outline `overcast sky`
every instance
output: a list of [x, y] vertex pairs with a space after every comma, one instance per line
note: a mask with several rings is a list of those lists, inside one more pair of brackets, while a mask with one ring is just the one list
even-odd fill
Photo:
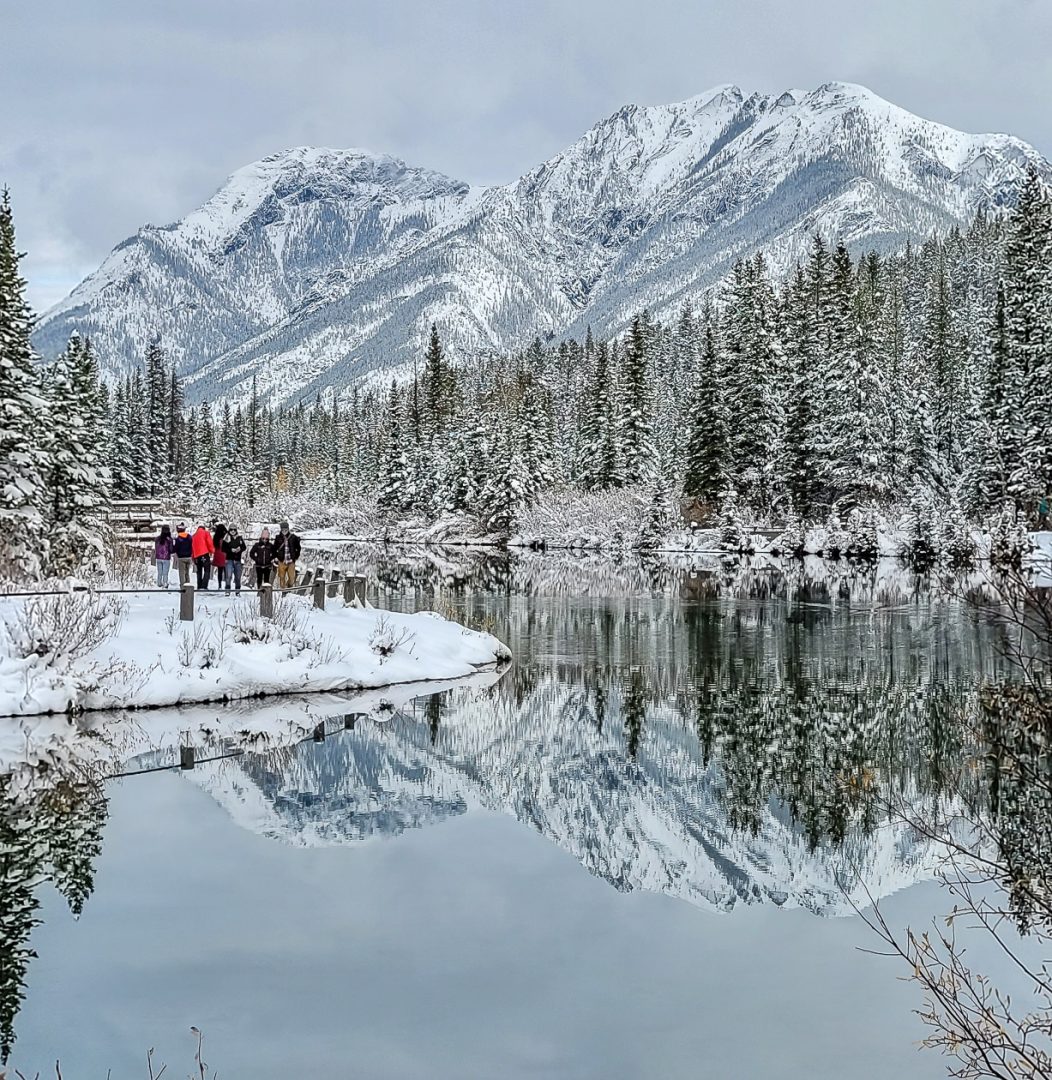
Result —
[[141, 224], [174, 221], [207, 198], [236, 167], [280, 149], [301, 144], [367, 147], [480, 184], [506, 182], [565, 147], [597, 120], [627, 103], [676, 102], [725, 81], [768, 93], [836, 79], [861, 83], [915, 113], [968, 131], [1011, 131], [1052, 156], [1052, 2], [1048, 0], [631, 0], [178, 0], [0, 0], [0, 182], [10, 186], [32, 302], [41, 309], [56, 301]]

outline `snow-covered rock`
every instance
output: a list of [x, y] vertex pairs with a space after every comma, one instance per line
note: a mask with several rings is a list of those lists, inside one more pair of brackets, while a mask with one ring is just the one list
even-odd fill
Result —
[[481, 189], [369, 151], [297, 148], [239, 169], [213, 198], [173, 226], [145, 226], [42, 320], [34, 341], [45, 356], [57, 353], [74, 327], [94, 339], [103, 368], [112, 375], [138, 362], [145, 342], [159, 334], [187, 378], [190, 399], [244, 391], [253, 377], [271, 399], [304, 395], [404, 364], [421, 350], [430, 322], [438, 322], [455, 358], [524, 344], [536, 335], [616, 331], [641, 307], [663, 316], [721, 279], [737, 256], [764, 246], [778, 271], [793, 265], [817, 229], [858, 247], [888, 249], [1011, 202], [1030, 163], [1052, 176], [1047, 162], [1029, 145], [1008, 135], [969, 135], [917, 117], [859, 86], [830, 82], [814, 90], [764, 96], [727, 85], [670, 106], [627, 106], [599, 123], [564, 151], [507, 186]]

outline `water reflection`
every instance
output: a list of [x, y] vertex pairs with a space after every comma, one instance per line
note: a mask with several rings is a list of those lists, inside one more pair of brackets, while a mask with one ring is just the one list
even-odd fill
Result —
[[[220, 760], [199, 765], [184, 777], [210, 794], [240, 825], [283, 843], [316, 846], [395, 837], [483, 807], [509, 814], [573, 854], [588, 871], [620, 890], [649, 889], [722, 911], [750, 902], [802, 907], [821, 915], [843, 914], [860, 897], [856, 872], [878, 898], [931, 874], [934, 855], [928, 843], [884, 813], [891, 796], [934, 808], [949, 791], [985, 798], [984, 777], [997, 788], [997, 771], [979, 771], [980, 687], [1011, 675], [998, 650], [1000, 629], [952, 598], [961, 585], [918, 579], [886, 565], [865, 572], [794, 565], [787, 573], [760, 561], [687, 565], [548, 556], [502, 557], [466, 552], [407, 556], [353, 551], [339, 558], [367, 574], [383, 606], [439, 608], [500, 635], [517, 658], [510, 671], [455, 685], [138, 714], [89, 717], [34, 752], [9, 779], [0, 822], [0, 1028], [6, 1057], [23, 994], [41, 883], [54, 882], [77, 915], [89, 897], [105, 819], [103, 776], [171, 765], [186, 740]], [[999, 812], [1013, 819], [1002, 787], [997, 793]], [[316, 741], [319, 722], [330, 734]]]

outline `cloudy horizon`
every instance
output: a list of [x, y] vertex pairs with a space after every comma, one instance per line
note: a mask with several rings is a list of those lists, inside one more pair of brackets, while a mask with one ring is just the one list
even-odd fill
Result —
[[1052, 38], [1052, 7], [1029, 0], [935, 0], [919, 9], [901, 0], [881, 6], [817, 0], [793, 11], [772, 3], [709, 3], [687, 13], [670, 0], [652, 0], [643, 23], [637, 8], [619, 0], [561, 5], [552, 0], [403, 2], [396, 15], [368, 3], [309, 0], [293, 13], [283, 6], [232, 0], [217, 11], [203, 0], [190, 0], [175, 11], [147, 11], [127, 0], [103, 0], [89, 8], [64, 0], [45, 0], [8, 14], [0, 86], [12, 107], [0, 136], [0, 183], [10, 186], [32, 303], [40, 311], [61, 299], [121, 241], [145, 224], [176, 221], [209, 197], [236, 168], [293, 145], [362, 146], [478, 184], [506, 183], [563, 149], [599, 120], [628, 103], [655, 104], [682, 100], [723, 82], [767, 94], [834, 81], [858, 82], [913, 113], [965, 131], [1007, 131], [1052, 156], [1052, 119], [1045, 108], [1052, 64], [1043, 45]]

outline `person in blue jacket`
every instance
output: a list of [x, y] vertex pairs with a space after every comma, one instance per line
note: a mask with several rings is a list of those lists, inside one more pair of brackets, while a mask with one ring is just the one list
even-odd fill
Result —
[[192, 538], [186, 527], [185, 523], [179, 523], [174, 541], [174, 551], [177, 562], [180, 588], [189, 583], [190, 569], [193, 561], [192, 550]]

